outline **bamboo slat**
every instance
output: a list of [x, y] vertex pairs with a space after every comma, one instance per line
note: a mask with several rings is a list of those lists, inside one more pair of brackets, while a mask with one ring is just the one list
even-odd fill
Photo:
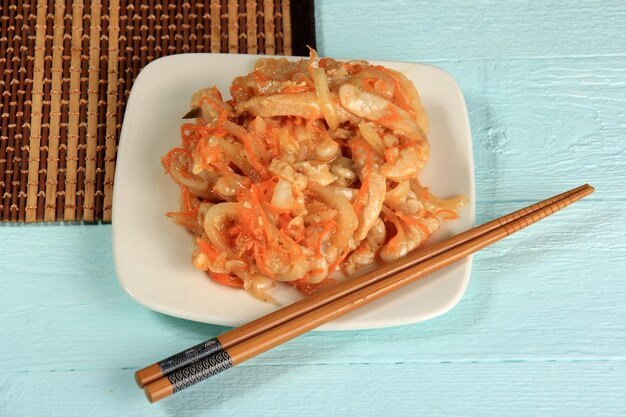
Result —
[[65, 188], [64, 215], [63, 220], [70, 221], [76, 220], [76, 194], [79, 134], [80, 96], [81, 59], [82, 51], [81, 47], [82, 39], [82, 18], [84, 10], [84, 6], [82, 0], [73, 1], [72, 7], [71, 48], [69, 104], [68, 116], [66, 172]]
[[101, 11], [102, 6], [100, 0], [94, 0], [91, 4], [91, 15], [89, 39], [89, 58], [88, 81], [87, 126], [85, 168], [85, 178], [83, 214], [84, 221], [95, 221], [95, 189], [96, 179], [97, 145], [98, 101], [98, 86], [100, 62], [100, 55]]
[[54, 17], [53, 34], [51, 87], [50, 98], [51, 102], [50, 109], [50, 129], [48, 141], [47, 173], [45, 191], [44, 221], [52, 221], [56, 220], [56, 204], [58, 179], [60, 130], [62, 90], [61, 91], [62, 75], [63, 53], [63, 39], [64, 27], [65, 3], [63, 0], [56, 0], [54, 6]]
[[29, 150], [29, 157], [26, 211], [26, 222], [33, 222], [37, 220], [37, 194], [39, 182], [39, 156], [41, 140], [43, 96], [45, 41], [47, 4], [45, 0], [38, 0], [37, 5], [35, 33], [35, 37], [33, 79], [31, 120], [30, 124], [31, 128]]

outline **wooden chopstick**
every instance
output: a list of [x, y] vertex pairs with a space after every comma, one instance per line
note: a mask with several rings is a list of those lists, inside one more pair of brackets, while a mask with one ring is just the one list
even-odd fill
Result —
[[417, 264], [455, 247], [505, 224], [509, 223], [539, 209], [590, 186], [586, 184], [537, 203], [464, 232], [426, 248], [419, 250], [396, 261], [382, 266], [374, 271], [341, 283], [332, 287], [320, 290], [301, 300], [260, 318], [226, 332], [222, 334], [139, 370], [135, 374], [136, 383], [142, 387], [202, 359], [212, 355], [288, 321], [300, 315], [316, 309], [323, 305], [338, 299], [390, 276], [399, 271]]
[[343, 297], [335, 300], [231, 346], [147, 385], [144, 389], [147, 397], [152, 402], [157, 401], [251, 358], [336, 318], [355, 310], [398, 289], [508, 236], [544, 218], [594, 192], [593, 186], [582, 186], [576, 192], [520, 217], [516, 220], [506, 223], [478, 236], [473, 239], [428, 259], [415, 266], [400, 271], [392, 276], [350, 293]]

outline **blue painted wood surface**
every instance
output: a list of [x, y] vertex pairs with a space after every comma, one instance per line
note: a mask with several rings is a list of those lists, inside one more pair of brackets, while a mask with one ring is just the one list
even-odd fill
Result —
[[1, 225], [0, 237], [0, 416], [306, 416], [456, 415], [626, 416], [626, 169], [626, 2], [578, 1], [565, 2], [439, 1], [317, 1], [319, 49], [321, 55], [430, 62], [452, 73], [465, 93], [473, 134], [476, 169], [478, 223], [587, 181], [598, 187], [594, 195], [546, 221], [476, 255], [470, 284], [461, 302], [446, 315], [422, 324], [370, 331], [315, 333], [305, 335], [218, 377], [155, 405], [148, 404], [132, 380], [134, 369], [224, 331], [221, 327], [189, 322], [154, 313], [132, 302], [117, 285], [112, 262], [110, 226], [50, 225]]

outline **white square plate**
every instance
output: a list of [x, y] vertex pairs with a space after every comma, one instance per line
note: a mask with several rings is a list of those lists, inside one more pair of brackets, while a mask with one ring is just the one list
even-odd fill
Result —
[[[188, 232], [165, 217], [164, 212], [178, 210], [180, 189], [163, 172], [160, 159], [168, 150], [180, 144], [181, 116], [187, 112], [189, 99], [193, 92], [214, 83], [226, 97], [233, 77], [250, 72], [258, 56], [223, 54], [184, 54], [165, 57], [154, 61], [144, 68], [134, 83], [127, 106], [119, 146], [115, 180], [113, 211], [113, 246], [117, 275], [121, 285], [133, 299], [147, 307], [162, 313], [187, 319], [215, 324], [236, 326], [273, 311], [278, 306], [256, 300], [245, 292], [216, 284], [192, 266], [190, 259], [194, 243]], [[464, 98], [455, 80], [444, 71], [432, 66], [412, 63], [371, 61], [400, 71], [415, 83], [430, 119], [431, 158], [419, 179], [437, 195], [445, 197], [463, 193], [471, 202], [461, 210], [459, 220], [444, 222], [433, 240], [437, 241], [467, 229], [473, 225], [475, 213], [474, 172], [470, 129]], [[472, 258], [467, 258], [387, 297], [321, 327], [325, 330], [365, 329], [416, 323], [445, 313], [459, 301], [469, 280]], [[279, 283], [271, 293], [282, 306], [299, 299], [301, 295], [291, 287]]]

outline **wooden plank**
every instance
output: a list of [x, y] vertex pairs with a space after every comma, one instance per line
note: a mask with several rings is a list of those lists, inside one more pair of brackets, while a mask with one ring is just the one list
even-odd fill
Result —
[[[626, 57], [575, 59], [450, 61], [435, 63], [455, 76], [464, 94], [469, 112], [476, 169], [477, 202], [485, 202], [524, 199], [540, 199], [548, 189], [566, 189], [575, 184], [589, 182], [596, 186], [598, 192], [591, 198], [622, 199], [626, 196], [626, 151], [623, 144], [626, 122], [626, 112], [622, 111], [626, 104]], [[434, 153], [437, 143], [432, 143]]]
[[149, 405], [135, 384], [132, 370], [109, 369], [44, 372], [0, 373], [0, 385], [5, 393], [2, 408], [7, 416], [61, 415], [65, 417], [82, 417], [86, 415], [153, 416], [316, 416], [417, 416], [422, 415], [453, 416], [499, 416], [503, 415], [546, 416], [568, 415], [596, 417], [621, 416], [626, 412], [626, 362], [526, 362], [409, 364], [405, 363], [373, 365], [356, 363], [331, 366], [308, 365], [296, 366], [240, 366], [186, 390], [158, 404]]
[[626, 13], [623, 2], [615, 1], [578, 0], [564, 3], [559, 1], [525, 2], [503, 2], [496, 0], [480, 0], [469, 2], [446, 0], [434, 2], [422, 2], [403, 0], [385, 3], [378, 2], [318, 0], [315, 4], [317, 16], [322, 18], [317, 26], [318, 46], [327, 56], [335, 56], [400, 60], [416, 59], [420, 61], [440, 60], [497, 59], [516, 57], [539, 59], [557, 56], [578, 56], [583, 57], [625, 55], [626, 33], [623, 29]]

